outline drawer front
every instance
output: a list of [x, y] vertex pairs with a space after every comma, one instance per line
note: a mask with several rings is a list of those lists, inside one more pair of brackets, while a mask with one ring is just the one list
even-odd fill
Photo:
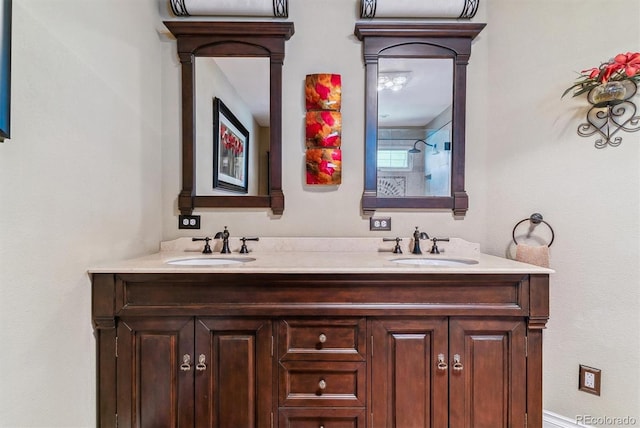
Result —
[[348, 361], [364, 361], [366, 353], [366, 323], [364, 318], [356, 319], [329, 319], [307, 320], [289, 319], [280, 321], [279, 359], [283, 360]]
[[317, 409], [281, 409], [279, 413], [279, 428], [365, 428], [365, 413], [364, 409], [343, 409], [339, 408]]
[[365, 405], [365, 363], [359, 362], [320, 362], [290, 361], [280, 363], [280, 394], [279, 401], [280, 406], [319, 406], [356, 407]]

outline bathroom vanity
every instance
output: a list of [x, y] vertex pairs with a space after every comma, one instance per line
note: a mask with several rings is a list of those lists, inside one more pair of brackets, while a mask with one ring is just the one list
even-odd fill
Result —
[[[315, 251], [278, 245], [242, 256], [233, 244], [234, 255], [202, 255], [198, 252], [172, 251], [92, 269], [92, 313], [97, 342], [98, 422], [99, 427], [359, 427], [403, 428], [426, 427], [542, 427], [542, 332], [548, 319], [548, 280], [551, 270], [478, 253], [472, 260], [451, 258], [451, 253], [418, 256], [380, 251], [378, 243], [366, 252], [359, 249]], [[177, 259], [235, 259], [234, 263], [218, 265], [170, 264]], [[439, 259], [452, 260], [450, 264], [400, 264], [393, 259]], [[242, 264], [242, 257], [254, 259]]]

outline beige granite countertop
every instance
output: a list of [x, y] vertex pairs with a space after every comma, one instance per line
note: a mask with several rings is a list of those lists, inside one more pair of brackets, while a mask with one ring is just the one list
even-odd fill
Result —
[[[553, 270], [481, 253], [478, 245], [453, 237], [450, 242], [438, 242], [441, 254], [430, 254], [431, 241], [421, 241], [422, 255], [411, 255], [412, 238], [404, 238], [401, 243], [403, 254], [391, 253], [396, 242], [384, 242], [379, 238], [306, 238], [262, 238], [257, 242], [247, 242], [250, 254], [238, 254], [241, 243], [238, 238], [230, 238], [231, 254], [220, 254], [221, 241], [211, 240], [212, 254], [202, 254], [203, 242], [192, 242], [191, 238], [181, 238], [161, 243], [160, 252], [137, 258], [107, 263], [89, 268], [89, 273], [362, 273], [425, 273], [500, 274], [550, 274]], [[210, 266], [185, 266], [166, 263], [175, 260], [193, 258], [247, 258], [256, 259], [245, 263]], [[463, 264], [452, 266], [432, 266], [399, 264], [391, 260], [400, 258], [418, 258], [451, 259], [478, 262], [473, 264]]]

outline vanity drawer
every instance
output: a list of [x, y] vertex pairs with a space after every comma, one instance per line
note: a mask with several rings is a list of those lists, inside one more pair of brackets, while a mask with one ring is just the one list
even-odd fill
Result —
[[280, 322], [279, 331], [279, 360], [319, 360], [365, 361], [366, 349], [365, 345], [366, 325], [364, 317], [354, 319], [319, 319], [315, 320], [297, 319], [285, 319]]
[[280, 363], [280, 393], [279, 402], [280, 406], [320, 406], [353, 407], [365, 405], [365, 392], [366, 364], [362, 362], [322, 362], [288, 361]]
[[289, 408], [287, 409], [280, 409], [279, 416], [279, 428], [365, 428], [365, 409], [348, 409], [334, 408], [312, 409], [305, 409]]

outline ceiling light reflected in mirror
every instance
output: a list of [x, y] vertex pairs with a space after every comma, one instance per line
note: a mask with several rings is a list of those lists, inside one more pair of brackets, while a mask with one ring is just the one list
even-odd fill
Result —
[[379, 73], [378, 78], [378, 85], [377, 87], [378, 91], [388, 90], [395, 91], [400, 91], [406, 86], [410, 79], [410, 71], [399, 71], [397, 72], [383, 72]]

